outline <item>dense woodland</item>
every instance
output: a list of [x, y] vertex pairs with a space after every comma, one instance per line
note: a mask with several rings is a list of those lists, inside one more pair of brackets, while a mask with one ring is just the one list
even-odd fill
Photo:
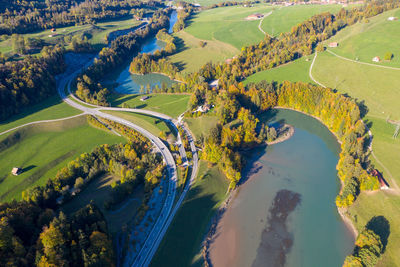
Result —
[[25, 33], [46, 29], [83, 24], [92, 24], [103, 21], [122, 18], [132, 14], [143, 14], [142, 9], [149, 9], [147, 8], [157, 9], [163, 7], [162, 2], [151, 0], [147, 1], [131, 0], [45, 0], [16, 1], [18, 0], [2, 0], [0, 3], [0, 34]]
[[15, 114], [19, 113], [24, 107], [31, 106], [40, 102], [52, 95], [56, 92], [56, 87], [54, 75], [62, 72], [65, 68], [63, 57], [64, 53], [64, 48], [59, 45], [54, 47], [44, 47], [41, 53], [42, 57], [27, 57], [22, 60], [14, 62], [7, 62], [4, 64], [0, 64], [0, 120], [4, 120]]

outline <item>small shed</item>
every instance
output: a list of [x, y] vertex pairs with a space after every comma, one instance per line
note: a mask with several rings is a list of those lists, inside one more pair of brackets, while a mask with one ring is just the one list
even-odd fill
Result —
[[209, 83], [209, 86], [212, 88], [217, 88], [219, 84], [219, 80], [217, 79], [218, 80], [214, 80]]
[[380, 62], [381, 61], [380, 57], [376, 56], [371, 60], [374, 62]]
[[51, 30], [52, 33], [56, 32], [56, 30], [57, 29], [53, 28]]
[[338, 45], [338, 42], [331, 42], [330, 44], [329, 42], [329, 47], [333, 48], [338, 47], [339, 43]]
[[388, 21], [394, 21], [398, 19], [399, 18], [395, 17], [392, 16], [388, 18]]
[[11, 172], [12, 174], [16, 176], [20, 174], [22, 171], [20, 168], [16, 167], [14, 167]]
[[149, 99], [150, 97], [146, 95], [144, 97], [143, 95], [140, 99], [141, 101], [145, 101]]
[[260, 19], [264, 17], [264, 15], [259, 13], [254, 13], [256, 14], [252, 14], [247, 17], [246, 20], [256, 20]]

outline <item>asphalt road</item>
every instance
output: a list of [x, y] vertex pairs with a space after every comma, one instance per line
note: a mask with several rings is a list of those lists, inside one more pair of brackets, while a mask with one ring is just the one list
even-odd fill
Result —
[[[182, 126], [189, 140], [193, 156], [193, 165], [190, 180], [186, 185], [174, 207], [173, 206], [177, 190], [177, 174], [176, 167], [173, 156], [165, 145], [160, 139], [144, 129], [131, 122], [113, 115], [101, 112], [101, 110], [108, 110], [127, 111], [155, 116], [171, 123], [177, 130], [178, 122], [167, 115], [156, 112], [138, 109], [111, 108], [101, 107], [83, 102], [75, 97], [70, 91], [70, 85], [73, 80], [81, 71], [79, 68], [78, 70], [65, 77], [59, 78], [57, 89], [59, 94], [63, 101], [73, 107], [82, 111], [87, 114], [107, 119], [119, 123], [136, 130], [151, 140], [151, 141], [162, 155], [167, 169], [168, 176], [170, 177], [168, 185], [168, 193], [159, 216], [156, 221], [151, 231], [148, 235], [138, 255], [134, 258], [132, 254], [126, 256], [123, 266], [148, 266], [176, 213], [183, 201], [197, 173], [198, 163], [198, 157], [192, 136], [189, 131]], [[183, 163], [187, 163], [186, 153], [178, 130], [178, 142], [179, 150]], [[82, 69], [89, 67], [92, 61], [91, 60]], [[66, 86], [70, 97], [65, 94]]]

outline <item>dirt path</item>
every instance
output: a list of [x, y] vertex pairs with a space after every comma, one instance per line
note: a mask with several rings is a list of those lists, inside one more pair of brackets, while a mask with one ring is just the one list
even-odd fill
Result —
[[265, 14], [261, 20], [260, 21], [258, 27], [261, 32], [265, 35], [266, 35], [266, 33], [261, 27], [261, 25], [264, 19], [273, 13], [272, 12], [271, 10], [269, 13]]
[[370, 63], [362, 62], [354, 60], [338, 55], [337, 54], [333, 52], [328, 49], [326, 51], [335, 56], [341, 59], [349, 61], [355, 63], [371, 66], [376, 67], [389, 69], [394, 70], [400, 70], [400, 68], [393, 67], [380, 65]]

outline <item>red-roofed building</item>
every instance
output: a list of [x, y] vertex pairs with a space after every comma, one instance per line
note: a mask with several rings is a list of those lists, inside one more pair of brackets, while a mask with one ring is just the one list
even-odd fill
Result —
[[374, 169], [371, 173], [372, 175], [377, 177], [380, 184], [380, 188], [381, 190], [385, 190], [389, 189], [389, 187], [385, 180], [384, 179], [382, 175], [378, 170]]

